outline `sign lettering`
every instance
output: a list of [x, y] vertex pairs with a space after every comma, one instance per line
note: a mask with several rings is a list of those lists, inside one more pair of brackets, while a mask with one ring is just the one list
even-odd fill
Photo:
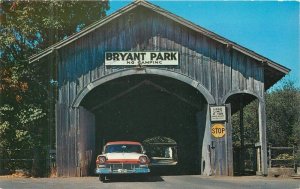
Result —
[[174, 51], [171, 51], [167, 52], [106, 52], [105, 55], [105, 65], [108, 66], [124, 66], [141, 65], [164, 65], [175, 66], [179, 64], [179, 53]]
[[226, 121], [226, 107], [224, 106], [211, 106], [210, 109], [210, 113], [211, 121]]
[[214, 124], [211, 128], [211, 134], [216, 138], [221, 138], [225, 136], [226, 132], [226, 130], [224, 124], [221, 124], [217, 123], [219, 124]]

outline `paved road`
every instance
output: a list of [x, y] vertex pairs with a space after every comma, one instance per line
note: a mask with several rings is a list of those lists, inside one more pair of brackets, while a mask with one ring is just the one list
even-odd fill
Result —
[[146, 179], [134, 178], [118, 178], [111, 181], [112, 182], [104, 183], [100, 182], [97, 177], [73, 178], [18, 178], [0, 177], [0, 189], [78, 189], [136, 189], [156, 189], [160, 188], [173, 189], [300, 189], [300, 180], [290, 179], [281, 179], [257, 177], [214, 177], [194, 176], [188, 175], [190, 176], [152, 176]]

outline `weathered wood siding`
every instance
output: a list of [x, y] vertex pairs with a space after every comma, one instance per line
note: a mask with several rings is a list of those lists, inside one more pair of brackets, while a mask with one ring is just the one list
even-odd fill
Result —
[[[207, 88], [215, 98], [217, 103], [221, 103], [222, 98], [231, 91], [249, 91], [259, 96], [263, 96], [263, 90], [264, 77], [262, 64], [258, 61], [207, 37], [146, 9], [141, 7], [133, 12], [125, 14], [91, 33], [90, 33], [58, 51], [62, 55], [58, 63], [60, 91], [59, 101], [71, 105], [79, 92], [90, 83], [109, 74], [126, 69], [130, 69], [130, 67], [104, 67], [104, 56], [106, 51], [159, 51], [172, 50], [180, 52], [180, 65], [177, 67], [165, 67], [157, 66], [158, 69], [165, 69], [185, 75], [197, 81]], [[155, 66], [150, 67], [155, 69]]]
[[[56, 131], [57, 135], [56, 136], [57, 152], [58, 156], [56, 157], [56, 161], [58, 170], [57, 175], [60, 176], [76, 176], [76, 167], [78, 161], [77, 158], [78, 157], [77, 150], [77, 141], [76, 136], [77, 138], [76, 132], [79, 130], [76, 128], [78, 124], [75, 124], [76, 119], [75, 117], [77, 114], [76, 109], [72, 109], [70, 110], [68, 106], [64, 104], [56, 104]], [[69, 155], [63, 155], [67, 153]]]
[[95, 118], [94, 114], [90, 112], [82, 107], [80, 107], [79, 110], [79, 124], [77, 145], [78, 147], [78, 168], [77, 173], [79, 173], [80, 174], [76, 176], [85, 176], [90, 174], [90, 166], [93, 165], [92, 161], [95, 154]]
[[[130, 67], [104, 67], [104, 56], [106, 51], [178, 51], [180, 55], [179, 66], [167, 67], [156, 66], [151, 66], [151, 68], [163, 69], [184, 75], [198, 82], [206, 88], [214, 98], [217, 104], [222, 104], [223, 97], [230, 93], [245, 91], [249, 92], [258, 96], [263, 97], [264, 87], [264, 74], [262, 64], [256, 60], [246, 55], [239, 52], [227, 45], [219, 43], [208, 37], [176, 22], [141, 6], [129, 12], [125, 13], [101, 27], [69, 44], [59, 49], [55, 52], [58, 73], [59, 93], [57, 111], [57, 155], [58, 153], [57, 162], [58, 167], [63, 165], [63, 169], [59, 169], [58, 175], [73, 176], [80, 174], [86, 175], [87, 168], [84, 161], [81, 166], [80, 157], [91, 148], [92, 142], [86, 140], [88, 146], [80, 147], [80, 141], [77, 137], [80, 135], [77, 133], [85, 130], [79, 125], [78, 117], [86, 115], [90, 118], [89, 114], [85, 111], [71, 107], [79, 93], [91, 83], [110, 74], [120, 71], [134, 68]], [[218, 151], [215, 155], [216, 160], [215, 171], [226, 172], [224, 168], [225, 160], [221, 157], [225, 157], [224, 152]], [[224, 141], [217, 145], [224, 147], [225, 143]], [[74, 166], [81, 170], [74, 170]], [[91, 132], [90, 129], [87, 134]]]

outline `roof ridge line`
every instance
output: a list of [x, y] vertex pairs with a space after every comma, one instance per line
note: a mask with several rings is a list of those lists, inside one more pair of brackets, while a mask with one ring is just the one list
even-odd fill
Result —
[[93, 23], [85, 28], [81, 31], [73, 34], [66, 39], [56, 43], [36, 54], [29, 57], [29, 62], [31, 63], [36, 61], [51, 53], [55, 50], [60, 48], [74, 41], [90, 32], [95, 30], [114, 19], [121, 15], [125, 12], [133, 9], [140, 5], [150, 9], [155, 12], [170, 19], [175, 22], [185, 26], [194, 31], [199, 32], [204, 35], [214, 40], [223, 44], [229, 45], [234, 49], [255, 59], [262, 62], [266, 62], [269, 66], [281, 71], [286, 74], [290, 71], [290, 69], [277, 63], [272, 60], [261, 55], [252, 50], [251, 50], [217, 34], [190, 21], [169, 11], [149, 2], [145, 0], [135, 0], [129, 4], [109, 15], [100, 20]]

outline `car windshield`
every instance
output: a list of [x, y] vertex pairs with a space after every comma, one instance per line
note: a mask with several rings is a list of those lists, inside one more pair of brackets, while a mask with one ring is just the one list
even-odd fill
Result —
[[115, 144], [111, 145], [107, 145], [105, 149], [105, 153], [142, 153], [142, 149], [140, 145], [123, 144]]

